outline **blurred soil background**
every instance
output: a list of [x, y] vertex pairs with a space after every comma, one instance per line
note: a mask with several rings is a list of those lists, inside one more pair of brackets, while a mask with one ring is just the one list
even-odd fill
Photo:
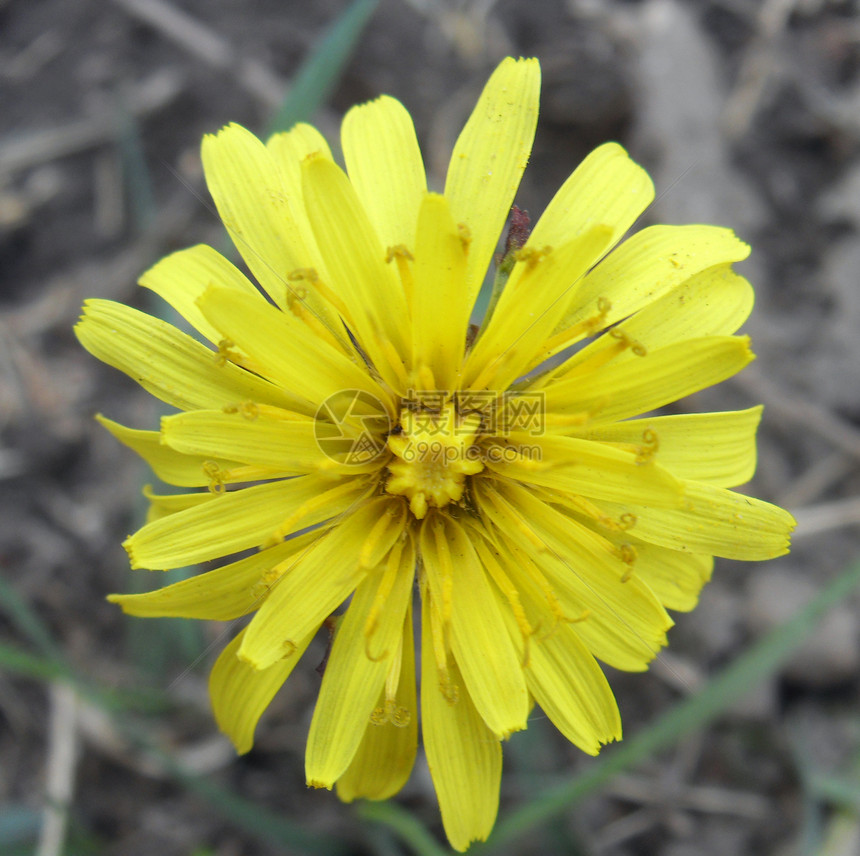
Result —
[[[261, 856], [282, 853], [398, 854], [412, 852], [400, 839], [327, 793], [305, 789], [302, 752], [319, 678], [309, 656], [262, 719], [254, 752], [238, 760], [209, 714], [205, 678], [225, 628], [127, 618], [103, 599], [108, 592], [145, 589], [163, 579], [131, 574], [120, 541], [142, 520], [141, 486], [153, 476], [91, 419], [96, 412], [138, 427], [156, 427], [159, 411], [129, 379], [88, 357], [71, 332], [84, 298], [107, 297], [161, 313], [135, 279], [163, 254], [202, 241], [225, 249], [225, 238], [203, 184], [198, 153], [201, 136], [233, 120], [264, 134], [304, 62], [350, 5], [342, 0], [75, 0], [0, 0], [0, 773], [0, 852], [121, 856]], [[759, 470], [750, 492], [789, 507], [800, 521], [793, 553], [777, 562], [754, 565], [720, 562], [695, 614], [678, 616], [670, 647], [646, 675], [611, 674], [628, 736], [701, 687], [764, 633], [788, 618], [860, 554], [860, 20], [856, 3], [833, 0], [540, 0], [380, 0], [316, 123], [334, 142], [341, 115], [350, 105], [385, 92], [402, 99], [414, 117], [432, 184], [440, 189], [452, 143], [493, 66], [506, 54], [539, 56], [544, 80], [537, 142], [517, 203], [536, 217], [580, 158], [601, 141], [619, 139], [655, 177], [659, 198], [641, 221], [730, 225], [755, 248], [740, 269], [757, 287], [757, 309], [748, 325], [759, 359], [743, 375], [675, 409], [737, 409], [764, 401]], [[860, 853], [860, 600], [856, 595], [833, 608], [795, 656], [708, 728], [624, 773], [563, 816], [495, 853], [702, 856]], [[548, 784], [570, 777], [594, 763], [562, 740], [536, 709], [530, 729], [506, 743], [500, 818]], [[438, 834], [441, 828], [426, 766], [421, 758], [398, 802]], [[277, 834], [268, 811], [299, 830]]]

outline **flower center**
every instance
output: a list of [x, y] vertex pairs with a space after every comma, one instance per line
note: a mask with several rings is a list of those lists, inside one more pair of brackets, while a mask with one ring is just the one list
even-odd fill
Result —
[[461, 418], [452, 402], [449, 401], [434, 409], [420, 403], [402, 409], [399, 424], [400, 432], [392, 432], [387, 441], [388, 446], [395, 456], [388, 465], [390, 475], [385, 487], [387, 493], [409, 497], [410, 509], [416, 518], [423, 519], [429, 507], [441, 508], [451, 502], [459, 501], [465, 489], [465, 478], [484, 469], [480, 449], [475, 443], [481, 419], [476, 413]]

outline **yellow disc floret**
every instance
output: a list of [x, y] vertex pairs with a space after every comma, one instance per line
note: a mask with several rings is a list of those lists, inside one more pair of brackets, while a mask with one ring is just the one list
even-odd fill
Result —
[[385, 489], [388, 493], [409, 497], [410, 509], [416, 518], [423, 519], [429, 506], [439, 508], [460, 500], [464, 492], [466, 476], [475, 474], [484, 469], [479, 448], [475, 443], [481, 420], [479, 415], [473, 414], [463, 418], [456, 411], [455, 405], [450, 401], [435, 409], [429, 409], [424, 406], [404, 407], [399, 424], [401, 431], [388, 437], [388, 446], [395, 456], [388, 466], [390, 473]]

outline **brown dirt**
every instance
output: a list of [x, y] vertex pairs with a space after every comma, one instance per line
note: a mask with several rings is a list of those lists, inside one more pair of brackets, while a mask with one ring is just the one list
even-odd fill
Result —
[[[758, 307], [749, 325], [760, 360], [748, 373], [693, 402], [697, 409], [767, 403], [754, 493], [797, 510], [801, 524], [792, 556], [761, 567], [722, 562], [696, 613], [679, 617], [666, 657], [647, 675], [612, 675], [628, 734], [634, 734], [779, 620], [782, 602], [800, 603], [858, 555], [860, 428], [860, 287], [860, 145], [860, 20], [853, 2], [712, 0], [428, 2], [382, 1], [329, 106], [315, 118], [331, 139], [347, 106], [386, 91], [410, 107], [435, 182], [470, 105], [497, 59], [509, 53], [539, 56], [545, 73], [540, 131], [518, 204], [537, 214], [582, 155], [601, 140], [618, 139], [657, 176], [660, 198], [646, 219], [674, 222], [705, 220], [735, 227], [755, 247], [744, 271], [757, 285]], [[295, 676], [265, 717], [254, 752], [237, 760], [217, 736], [206, 702], [205, 668], [221, 627], [190, 635], [168, 623], [125, 619], [103, 595], [132, 587], [120, 541], [140, 521], [139, 487], [150, 476], [90, 419], [97, 412], [140, 427], [154, 425], [158, 412], [141, 390], [82, 351], [70, 331], [84, 297], [108, 297], [152, 309], [134, 280], [163, 253], [200, 241], [224, 243], [201, 179], [197, 152], [201, 135], [234, 120], [261, 131], [285, 82], [345, 2], [177, 0], [173, 5], [199, 24], [187, 42], [134, 12], [150, 3], [42, 0], [3, 0], [0, 11], [0, 570], [48, 628], [73, 668], [103, 686], [160, 688], [171, 698], [167, 713], [128, 712], [122, 718], [173, 758], [316, 833], [334, 832], [354, 842], [353, 853], [406, 853], [388, 834], [365, 826], [330, 794], [308, 791], [303, 784], [302, 748], [318, 678], [310, 668]], [[790, 666], [713, 727], [647, 763], [562, 819], [504, 851], [511, 854], [775, 854], [832, 828], [832, 805], [807, 790], [810, 771], [848, 771], [860, 748], [856, 726], [860, 645], [855, 598]], [[50, 684], [0, 670], [0, 835], [5, 817], [37, 822], [58, 737], [49, 738], [51, 718], [76, 722], [68, 853], [247, 856], [283, 852], [236, 825], [103, 721], [92, 704], [72, 701]], [[589, 763], [540, 718], [507, 745], [502, 812]], [[400, 801], [438, 832], [438, 819], [426, 773], [418, 769]], [[36, 653], [34, 643], [0, 605], [0, 642]], [[13, 852], [31, 852], [32, 828]], [[256, 63], [257, 78], [235, 73]]]

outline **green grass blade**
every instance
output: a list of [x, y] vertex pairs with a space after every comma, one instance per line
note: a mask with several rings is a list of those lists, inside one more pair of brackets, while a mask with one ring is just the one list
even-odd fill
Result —
[[63, 663], [53, 658], [48, 658], [28, 653], [13, 645], [0, 644], [0, 671], [6, 671], [34, 679], [43, 680], [51, 680], [68, 674], [68, 669]]
[[698, 693], [669, 711], [644, 731], [614, 747], [605, 749], [602, 757], [583, 773], [572, 780], [548, 789], [531, 802], [514, 811], [501, 821], [486, 844], [474, 847], [470, 854], [486, 853], [524, 834], [566, 810], [573, 804], [591, 794], [616, 775], [677, 742], [686, 735], [711, 723], [768, 674], [772, 674], [813, 631], [821, 617], [832, 607], [844, 600], [860, 581], [860, 562], [847, 570], [785, 624], [778, 627], [756, 643]]
[[354, 851], [344, 840], [318, 831], [311, 831], [258, 804], [220, 786], [209, 779], [188, 773], [166, 753], [154, 750], [176, 780], [188, 790], [197, 794], [216, 808], [220, 816], [259, 839], [312, 856], [347, 856]]
[[[69, 680], [88, 702], [101, 708], [113, 717], [119, 731], [134, 745], [157, 757], [181, 786], [196, 793], [216, 808], [222, 817], [259, 839], [314, 856], [346, 856], [351, 850], [341, 839], [317, 832], [311, 832], [250, 800], [244, 798], [207, 779], [188, 772], [150, 739], [144, 730], [137, 726], [135, 719], [124, 715], [130, 708], [153, 713], [165, 709], [169, 703], [167, 695], [155, 691], [108, 688], [90, 682], [60, 660], [30, 654], [13, 646], [0, 644], [0, 670], [7, 670], [36, 680], [47, 681], [58, 678]], [[25, 827], [20, 813], [0, 807], [0, 845], [7, 843]], [[0, 852], [7, 853], [1, 845]]]
[[[74, 685], [81, 694], [111, 711], [124, 712], [130, 710], [148, 713], [162, 712], [170, 707], [171, 701], [167, 694], [157, 689], [141, 688], [101, 687], [78, 673], [56, 653], [57, 649], [52, 639], [46, 635], [48, 631], [34, 615], [28, 615], [29, 609], [25, 604], [16, 604], [24, 607], [18, 614], [18, 625], [30, 628], [27, 633], [31, 641], [40, 640], [39, 648], [53, 652], [45, 656], [31, 653], [14, 644], [0, 643], [0, 670], [34, 680], [47, 682], [63, 678]], [[0, 606], [9, 606], [8, 591], [4, 591], [0, 601]]]
[[332, 24], [303, 63], [295, 77], [285, 101], [270, 122], [267, 131], [267, 135], [288, 129], [297, 122], [309, 120], [317, 109], [328, 100], [353, 52], [360, 37], [375, 10], [378, 0], [354, 0], [347, 10]]
[[379, 802], [363, 801], [357, 804], [356, 814], [365, 821], [372, 821], [383, 824], [394, 832], [419, 856], [448, 856], [452, 851], [439, 845], [431, 834], [415, 816], [393, 802]]
[[856, 809], [860, 809], [860, 783], [844, 777], [821, 774], [811, 775], [809, 783], [810, 789], [814, 796], [841, 807]]
[[116, 105], [117, 144], [121, 162], [126, 193], [134, 226], [138, 234], [142, 234], [152, 227], [157, 215], [157, 209], [152, 179], [146, 160], [142, 135], [137, 118], [123, 100], [119, 98]]
[[0, 575], [0, 611], [5, 612], [16, 627], [37, 649], [50, 659], [59, 663], [63, 661], [59, 648], [54, 641], [50, 632], [46, 625], [20, 594], [9, 582]]
[[[127, 656], [140, 675], [157, 687], [163, 687], [169, 684], [178, 670], [201, 668], [206, 665], [201, 659], [206, 649], [201, 622], [179, 618], [143, 618], [128, 616], [124, 621]], [[171, 585], [194, 575], [196, 568], [183, 568], [151, 573], [129, 569], [127, 590], [137, 593]], [[145, 513], [142, 507], [136, 517], [137, 525], [143, 525]]]

